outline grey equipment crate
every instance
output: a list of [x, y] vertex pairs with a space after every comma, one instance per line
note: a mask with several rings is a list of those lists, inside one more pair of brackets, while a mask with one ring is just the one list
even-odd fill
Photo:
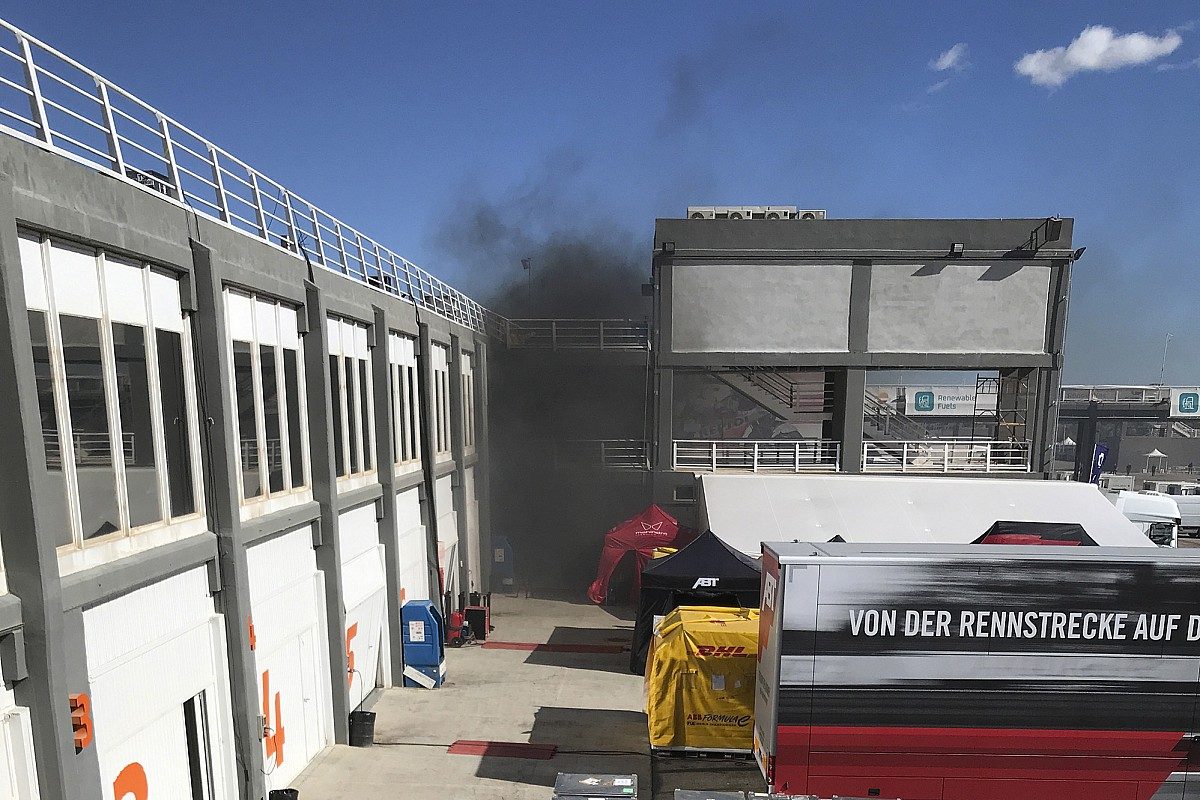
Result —
[[559, 773], [555, 784], [554, 797], [558, 800], [571, 800], [575, 798], [637, 798], [637, 775], [589, 774]]

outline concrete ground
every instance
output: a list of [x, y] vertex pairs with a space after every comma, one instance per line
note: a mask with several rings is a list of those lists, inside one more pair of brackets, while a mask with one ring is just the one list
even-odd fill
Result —
[[[628, 673], [628, 652], [583, 654], [473, 648], [447, 651], [448, 683], [437, 690], [386, 689], [372, 710], [377, 711], [375, 746], [366, 750], [335, 745], [318, 758], [295, 784], [304, 800], [434, 800], [549, 800], [558, 772], [637, 773], [641, 800], [670, 799], [675, 788], [762, 790], [762, 781], [754, 762], [653, 757], [649, 754], [641, 677]], [[632, 628], [631, 616], [589, 604], [552, 599], [495, 597], [493, 608], [494, 641], [627, 646]], [[550, 761], [447, 754], [447, 746], [459, 739], [556, 744], [559, 751]]]

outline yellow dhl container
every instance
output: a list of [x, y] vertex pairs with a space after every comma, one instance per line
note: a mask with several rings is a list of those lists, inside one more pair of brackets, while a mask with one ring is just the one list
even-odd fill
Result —
[[716, 607], [679, 607], [663, 618], [656, 627], [649, 655], [645, 686], [650, 745], [653, 749], [727, 752], [750, 752], [752, 747], [753, 717], [759, 610]]

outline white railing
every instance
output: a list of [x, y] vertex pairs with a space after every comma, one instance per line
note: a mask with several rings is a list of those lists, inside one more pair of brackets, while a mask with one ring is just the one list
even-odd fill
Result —
[[650, 346], [648, 324], [644, 321], [621, 319], [513, 319], [505, 322], [507, 343], [510, 348], [549, 349], [649, 350]]
[[[73, 448], [73, 457], [77, 467], [92, 466], [112, 466], [111, 449], [111, 440], [107, 433], [90, 433], [76, 432], [72, 434]], [[54, 429], [43, 429], [42, 433], [47, 467], [57, 468], [62, 466], [62, 450], [58, 431]], [[121, 433], [122, 456], [127, 466], [132, 466], [134, 462], [134, 433]]]
[[12, 36], [0, 42], [0, 130], [33, 141], [181, 202], [198, 212], [318, 264], [401, 298], [479, 332], [503, 336], [503, 318], [290, 190], [100, 75], [2, 19], [0, 30]]
[[673, 466], [675, 470], [715, 472], [724, 471], [749, 472], [837, 472], [840, 466], [840, 442], [828, 440], [676, 440], [673, 444]]
[[555, 442], [555, 459], [559, 466], [577, 466], [622, 471], [649, 471], [649, 447], [647, 441], [632, 439], [606, 439], [604, 440], [574, 440]]
[[1073, 386], [1062, 386], [1060, 390], [1060, 400], [1070, 402], [1127, 403], [1156, 403], [1170, 400], [1171, 387], [1159, 386], [1071, 385]]
[[863, 472], [957, 473], [1018, 473], [1029, 472], [1031, 468], [1031, 448], [1027, 442], [1007, 442], [986, 440], [955, 439], [949, 440], [901, 441], [867, 441], [863, 443]]

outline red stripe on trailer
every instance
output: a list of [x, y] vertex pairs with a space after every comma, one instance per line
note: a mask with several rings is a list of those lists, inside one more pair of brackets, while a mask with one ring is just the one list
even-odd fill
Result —
[[1134, 800], [1151, 796], [1170, 774], [1181, 769], [1189, 753], [1181, 732], [824, 726], [780, 726], [777, 733], [775, 790], [796, 794], [902, 797], [906, 800], [990, 800], [1018, 796], [1025, 800], [1091, 800], [1097, 797]]
[[557, 745], [551, 744], [508, 742], [480, 740], [458, 740], [450, 745], [447, 752], [451, 754], [538, 760], [550, 760], [556, 755]]

